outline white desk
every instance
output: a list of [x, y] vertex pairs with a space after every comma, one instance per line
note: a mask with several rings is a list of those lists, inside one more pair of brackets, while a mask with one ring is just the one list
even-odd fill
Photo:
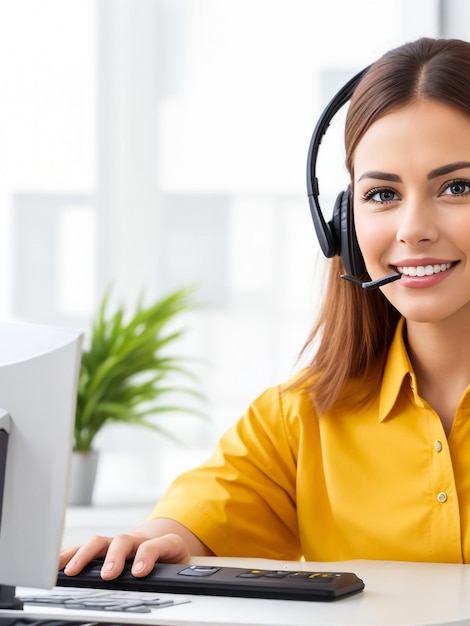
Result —
[[[368, 561], [353, 561], [329, 563], [299, 563], [254, 559], [219, 559], [198, 557], [193, 563], [209, 564], [215, 562], [225, 565], [279, 569], [308, 569], [328, 571], [352, 571], [365, 581], [365, 590], [355, 595], [331, 602], [288, 601], [198, 596], [190, 596], [190, 603], [160, 609], [150, 617], [129, 615], [125, 618], [128, 623], [173, 626], [299, 626], [379, 626], [470, 625], [470, 565], [432, 564]], [[115, 613], [104, 614], [100, 613], [82, 612], [78, 615], [74, 611], [69, 620], [107, 621], [117, 623], [119, 616]], [[56, 618], [57, 614], [52, 610], [43, 609], [42, 617]], [[13, 616], [14, 612], [0, 610], [0, 617]]]

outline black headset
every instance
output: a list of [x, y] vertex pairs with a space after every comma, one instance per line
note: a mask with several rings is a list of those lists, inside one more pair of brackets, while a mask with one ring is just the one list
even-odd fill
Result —
[[307, 162], [307, 187], [310, 209], [317, 237], [324, 255], [329, 258], [336, 255], [340, 256], [347, 274], [360, 278], [366, 271], [362, 254], [357, 241], [355, 230], [350, 189], [340, 192], [335, 203], [331, 220], [326, 222], [321, 210], [319, 202], [319, 187], [316, 175], [316, 165], [320, 144], [327, 129], [335, 115], [351, 97], [355, 88], [369, 67], [367, 67], [350, 79], [332, 99], [321, 115], [314, 130], [310, 143]]

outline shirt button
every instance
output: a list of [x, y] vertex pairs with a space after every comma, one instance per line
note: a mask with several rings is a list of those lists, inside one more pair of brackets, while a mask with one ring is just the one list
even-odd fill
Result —
[[441, 503], [442, 503], [446, 502], [447, 498], [447, 494], [444, 492], [440, 492], [437, 496], [437, 500]]
[[442, 445], [441, 441], [437, 440], [434, 444], [435, 451], [439, 453], [440, 452], [442, 451]]

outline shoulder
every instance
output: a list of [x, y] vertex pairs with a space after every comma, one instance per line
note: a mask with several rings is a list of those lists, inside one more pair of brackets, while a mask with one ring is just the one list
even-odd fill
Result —
[[272, 459], [278, 459], [277, 463], [284, 467], [286, 473], [294, 472], [302, 443], [308, 441], [310, 446], [319, 438], [319, 423], [308, 393], [294, 384], [296, 376], [284, 382], [267, 388], [251, 402], [244, 413], [224, 435], [219, 443], [219, 448], [225, 457], [228, 453], [233, 457], [241, 454], [246, 458], [248, 451], [250, 459], [258, 459], [257, 463], [272, 465]]
[[282, 383], [266, 388], [251, 404], [246, 415], [251, 421], [262, 423], [265, 427], [270, 425], [276, 429], [284, 427], [287, 431], [298, 430], [302, 423], [318, 421], [312, 396], [309, 390], [307, 382], [302, 382], [302, 371]]
[[280, 403], [290, 415], [298, 413], [315, 416], [316, 420], [323, 418], [327, 419], [333, 417], [337, 420], [339, 416], [348, 416], [356, 413], [378, 397], [383, 383], [383, 365], [378, 363], [360, 376], [351, 378], [345, 382], [340, 390], [336, 399], [326, 412], [320, 414], [316, 408], [316, 385], [321, 376], [318, 372], [313, 374], [306, 368], [279, 386]]
[[313, 411], [313, 407], [312, 396], [309, 389], [309, 380], [305, 381], [304, 372], [299, 372], [280, 384], [274, 385], [264, 390], [253, 402], [251, 406], [262, 407], [276, 411], [292, 411], [300, 408], [304, 410], [309, 409]]

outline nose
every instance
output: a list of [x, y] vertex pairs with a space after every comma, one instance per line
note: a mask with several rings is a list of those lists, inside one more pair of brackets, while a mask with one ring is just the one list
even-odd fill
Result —
[[403, 204], [399, 213], [399, 223], [396, 235], [397, 242], [405, 243], [411, 247], [415, 247], [425, 243], [434, 242], [438, 237], [438, 230], [432, 203], [421, 202], [416, 199]]

